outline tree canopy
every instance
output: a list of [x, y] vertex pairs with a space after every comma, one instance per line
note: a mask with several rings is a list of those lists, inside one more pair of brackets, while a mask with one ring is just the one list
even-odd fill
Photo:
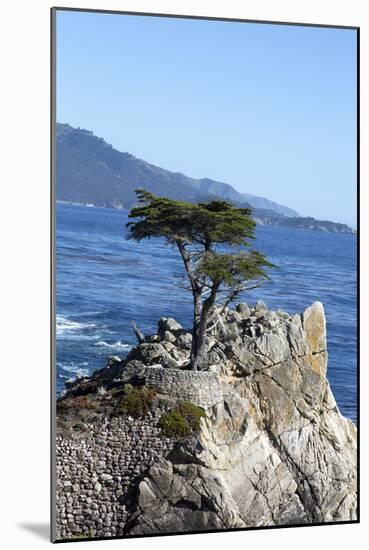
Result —
[[156, 196], [144, 190], [136, 190], [138, 199], [142, 206], [134, 207], [130, 213], [129, 218], [144, 218], [140, 221], [126, 224], [131, 229], [130, 237], [139, 241], [149, 237], [164, 237], [173, 244], [179, 240], [189, 244], [196, 243], [204, 246], [206, 250], [216, 243], [227, 243], [231, 245], [247, 245], [247, 239], [253, 238], [255, 223], [250, 217], [251, 211], [247, 208], [236, 208], [222, 200], [214, 200], [210, 202], [196, 204]]
[[[215, 314], [214, 308], [216, 300], [223, 309], [243, 292], [259, 286], [269, 278], [266, 269], [274, 267], [263, 254], [253, 249], [246, 252], [254, 238], [255, 224], [249, 208], [240, 208], [221, 200], [214, 200], [204, 203], [190, 203], [156, 196], [140, 188], [136, 192], [139, 204], [130, 211], [129, 217], [137, 220], [126, 223], [129, 229], [128, 238], [138, 241], [148, 238], [164, 237], [167, 243], [177, 247], [184, 263], [185, 277], [180, 286], [192, 292], [194, 303], [193, 339], [191, 361], [195, 368], [202, 368], [206, 345], [206, 333], [209, 322]], [[232, 248], [237, 249], [232, 254]]]

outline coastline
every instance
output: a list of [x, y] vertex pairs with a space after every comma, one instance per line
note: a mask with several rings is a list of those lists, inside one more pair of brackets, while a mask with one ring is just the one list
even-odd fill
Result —
[[[257, 225], [264, 226], [268, 226], [303, 231], [312, 231], [324, 233], [330, 233], [357, 236], [357, 230], [344, 224], [333, 222], [316, 220], [313, 218], [295, 218], [306, 220], [304, 219], [312, 220], [312, 225], [309, 227], [302, 227], [298, 225], [291, 225], [290, 222], [291, 218], [286, 218], [283, 223], [274, 223], [269, 220], [268, 221], [262, 220], [264, 219], [257, 214], [256, 213], [255, 218]], [[102, 208], [119, 210], [127, 212], [131, 209], [120, 205], [98, 205], [91, 203], [86, 203], [74, 201], [56, 200], [56, 204], [62, 204], [76, 206], [81, 206], [97, 208]], [[323, 225], [328, 224], [331, 226], [337, 227], [341, 226], [346, 228], [342, 230], [337, 230], [329, 229]]]

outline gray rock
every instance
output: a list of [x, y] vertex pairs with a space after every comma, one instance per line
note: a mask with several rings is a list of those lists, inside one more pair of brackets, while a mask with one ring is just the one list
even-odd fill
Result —
[[159, 335], [155, 334], [153, 335], [151, 335], [145, 336], [145, 342], [150, 343], [155, 343], [160, 342], [161, 339]]
[[192, 341], [192, 334], [187, 332], [183, 332], [178, 338], [177, 342], [179, 347], [182, 348], [190, 350], [191, 349]]
[[236, 307], [236, 311], [244, 318], [250, 317], [251, 313], [249, 306], [245, 303], [238, 303]]
[[184, 330], [183, 329], [183, 328], [175, 319], [162, 317], [158, 322], [158, 326], [159, 332], [169, 331], [174, 333], [174, 334], [178, 331]]
[[167, 330], [165, 330], [163, 334], [163, 339], [169, 342], [176, 342], [176, 338], [174, 334], [171, 332]]
[[266, 304], [262, 300], [258, 300], [255, 307], [255, 312], [257, 312], [264, 311], [264, 313], [268, 309]]
[[[244, 339], [242, 345], [229, 343], [225, 349], [226, 357], [220, 369], [211, 368], [223, 382], [225, 398], [213, 406], [197, 437], [178, 444], [168, 456], [149, 470], [139, 486], [135, 510], [128, 523], [127, 532], [134, 534], [181, 531], [216, 529], [241, 526], [280, 525], [349, 520], [356, 519], [356, 427], [340, 415], [326, 377], [326, 334], [324, 310], [320, 304], [314, 304], [301, 315], [276, 314], [270, 315], [260, 304], [257, 311], [266, 314], [265, 322], [256, 329], [251, 325], [251, 338]], [[222, 327], [224, 340], [235, 332], [234, 322]], [[210, 353], [217, 354], [216, 341]]]
[[98, 494], [99, 493], [101, 492], [102, 487], [100, 483], [98, 482], [96, 482], [94, 486], [94, 492]]
[[109, 364], [121, 363], [122, 361], [122, 359], [118, 356], [114, 355], [116, 356], [110, 356], [108, 359], [108, 364], [111, 365]]
[[131, 357], [146, 365], [153, 365], [159, 363], [165, 367], [172, 368], [177, 366], [177, 362], [166, 350], [161, 343], [144, 343], [139, 346], [130, 352], [129, 357]]
[[102, 473], [100, 476], [101, 481], [109, 482], [112, 481], [113, 477], [109, 474], [105, 473]]

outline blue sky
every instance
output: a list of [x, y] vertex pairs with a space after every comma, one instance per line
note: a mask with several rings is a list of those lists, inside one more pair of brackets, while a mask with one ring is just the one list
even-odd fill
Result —
[[198, 178], [207, 177], [229, 183], [238, 190], [263, 196], [294, 208], [301, 214], [356, 225], [356, 34], [354, 30], [118, 15], [97, 13], [57, 11], [57, 121], [91, 130], [117, 148], [164, 168]]

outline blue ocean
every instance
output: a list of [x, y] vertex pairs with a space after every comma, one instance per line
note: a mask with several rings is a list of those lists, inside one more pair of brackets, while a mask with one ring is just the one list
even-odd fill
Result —
[[[113, 355], [124, 356], [136, 342], [130, 322], [135, 320], [145, 334], [156, 332], [158, 319], [162, 316], [173, 316], [185, 327], [191, 327], [191, 296], [173, 283], [182, 272], [182, 264], [175, 251], [156, 239], [139, 243], [126, 240], [127, 211], [122, 210], [58, 203], [56, 210], [57, 232], [56, 249], [57, 349], [57, 393], [61, 392], [67, 379], [88, 374], [105, 365], [107, 357]], [[244, 296], [243, 300], [251, 304], [261, 299], [272, 309], [282, 309], [292, 313], [299, 312], [316, 300], [321, 301], [326, 309], [329, 360], [328, 377], [342, 414], [356, 421], [357, 409], [356, 397], [357, 379], [357, 318], [356, 237], [352, 235], [327, 233], [268, 226], [257, 226], [255, 248], [265, 253], [278, 268], [272, 272], [272, 282]]]

